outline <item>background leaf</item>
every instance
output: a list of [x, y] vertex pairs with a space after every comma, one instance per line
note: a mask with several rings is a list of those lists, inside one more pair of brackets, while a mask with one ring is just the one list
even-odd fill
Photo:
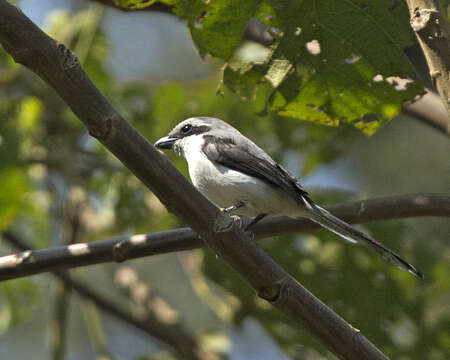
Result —
[[[223, 74], [223, 83], [248, 99], [260, 98], [264, 105], [263, 109], [285, 116], [328, 125], [350, 124], [370, 135], [399, 112], [402, 104], [423, 92], [423, 86], [417, 79], [414, 71], [404, 51], [415, 44], [410, 30], [408, 10], [404, 2], [388, 0], [370, 1], [365, 0], [325, 1], [287, 0], [244, 1], [232, 0], [190, 1], [174, 0], [163, 2], [172, 6], [176, 14], [187, 19], [193, 39], [202, 57], [208, 54], [229, 62]], [[266, 25], [274, 40], [271, 51], [263, 61], [240, 62], [236, 53], [249, 20], [255, 17]], [[139, 1], [119, 1], [124, 7]], [[150, 6], [154, 2], [147, 2], [141, 6]], [[258, 93], [261, 85], [265, 90]]]
[[[350, 0], [346, 1], [267, 1], [262, 4], [257, 17], [277, 33], [273, 53], [266, 59], [267, 71], [259, 79], [254, 87], [255, 91], [261, 82], [270, 82], [272, 91], [266, 102], [267, 109], [283, 115], [329, 125], [337, 125], [342, 122], [351, 123], [368, 134], [374, 133], [377, 128], [399, 112], [401, 104], [424, 90], [419, 82], [405, 79], [415, 79], [414, 71], [403, 51], [414, 43], [409, 30], [409, 16], [405, 4], [386, 0], [373, 2]], [[254, 73], [248, 69], [240, 75], [244, 78], [237, 81], [225, 71], [224, 82], [232, 88], [242, 88], [255, 83]]]

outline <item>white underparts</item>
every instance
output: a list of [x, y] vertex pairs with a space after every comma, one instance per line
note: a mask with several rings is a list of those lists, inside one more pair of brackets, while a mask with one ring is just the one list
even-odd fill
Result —
[[293, 217], [304, 216], [305, 210], [293, 199], [281, 190], [257, 178], [215, 163], [211, 162], [202, 150], [204, 143], [203, 135], [193, 135], [177, 141], [176, 145], [182, 149], [181, 153], [186, 159], [188, 163], [190, 177], [194, 186], [205, 196], [217, 206], [223, 208], [231, 206], [241, 201], [246, 203], [246, 205], [238, 209], [235, 214], [253, 217], [263, 213], [270, 215], [284, 215]]

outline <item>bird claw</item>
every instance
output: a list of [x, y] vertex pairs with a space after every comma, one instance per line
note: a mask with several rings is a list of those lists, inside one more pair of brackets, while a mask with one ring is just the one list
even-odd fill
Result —
[[224, 209], [221, 209], [220, 214], [217, 218], [214, 225], [214, 231], [217, 232], [225, 232], [229, 231], [233, 227], [233, 223], [234, 223], [241, 229], [243, 229], [244, 225], [242, 220], [240, 216], [234, 215], [230, 215], [229, 212], [228, 208]]
[[223, 209], [224, 210], [221, 210], [215, 221], [213, 229], [215, 233], [225, 232], [230, 231], [233, 225], [233, 219], [229, 216], [228, 212]]
[[251, 241], [255, 241], [255, 233], [251, 231], [248, 231], [249, 225], [253, 223], [253, 220], [246, 218], [241, 217], [237, 215], [230, 215], [230, 212], [235, 210], [240, 207], [246, 205], [242, 202], [230, 207], [221, 209], [220, 214], [216, 220], [214, 226], [214, 232], [226, 232], [232, 229], [233, 225], [234, 224], [248, 236]]
[[238, 217], [240, 216], [233, 215], [231, 217], [238, 228], [244, 232], [246, 236], [248, 236], [251, 241], [254, 241], [255, 239], [255, 233], [252, 231], [247, 230], [250, 222], [251, 222], [251, 219], [243, 217]]
[[255, 233], [252, 231], [245, 231], [245, 233], [249, 238], [250, 241], [255, 241]]
[[240, 230], [241, 229], [243, 228], [243, 223], [242, 218], [236, 215], [231, 215], [230, 217], [232, 220]]
[[245, 217], [241, 217], [237, 215], [229, 215], [229, 211], [226, 209], [221, 209], [220, 214], [216, 220], [214, 226], [214, 232], [226, 232], [230, 230], [234, 224], [248, 236], [249, 236], [251, 240], [255, 240], [255, 235], [252, 231], [248, 231], [248, 226], [250, 222], [251, 224], [252, 219]]

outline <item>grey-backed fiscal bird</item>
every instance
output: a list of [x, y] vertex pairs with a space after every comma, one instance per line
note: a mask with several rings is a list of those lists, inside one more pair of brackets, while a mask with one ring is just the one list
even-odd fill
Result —
[[235, 214], [254, 218], [247, 229], [266, 216], [286, 216], [295, 218], [300, 217], [308, 218], [352, 243], [361, 242], [366, 243], [386, 260], [402, 269], [422, 278], [423, 276], [417, 269], [387, 247], [333, 215], [328, 211], [314, 203], [295, 177], [277, 163], [259, 147], [233, 127], [220, 119], [208, 117], [194, 117], [181, 122], [165, 137], [158, 140], [154, 145], [161, 149], [173, 149], [177, 155], [184, 157], [188, 164], [189, 172], [193, 185], [206, 197], [217, 206]]

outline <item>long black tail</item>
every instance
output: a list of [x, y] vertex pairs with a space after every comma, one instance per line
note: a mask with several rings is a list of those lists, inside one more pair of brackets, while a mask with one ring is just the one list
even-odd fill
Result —
[[405, 270], [418, 277], [423, 279], [423, 274], [420, 272], [413, 266], [404, 260], [393, 251], [386, 247], [382, 244], [333, 215], [328, 211], [317, 205], [310, 200], [305, 198], [306, 207], [312, 215], [311, 220], [317, 223], [323, 227], [331, 231], [350, 242], [355, 243], [361, 241], [367, 244], [379, 254], [387, 261], [395, 265], [401, 269]]

